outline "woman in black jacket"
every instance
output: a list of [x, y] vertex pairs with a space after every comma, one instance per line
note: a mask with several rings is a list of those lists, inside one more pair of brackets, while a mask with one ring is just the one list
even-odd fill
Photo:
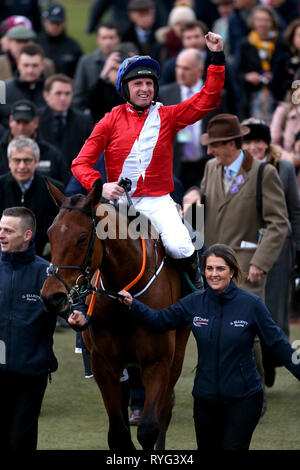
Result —
[[273, 82], [277, 71], [279, 62], [286, 56], [288, 49], [287, 45], [280, 36], [278, 19], [273, 9], [266, 5], [258, 5], [253, 10], [249, 18], [250, 33], [240, 41], [237, 59], [235, 64], [236, 77], [239, 82], [243, 92], [240, 112], [242, 120], [249, 116], [264, 120], [269, 124], [275, 107], [274, 90], [277, 84]]
[[198, 351], [198, 361], [193, 390], [194, 402], [194, 419], [198, 450], [245, 450], [249, 448], [252, 435], [260, 417], [263, 401], [261, 378], [257, 371], [253, 353], [254, 337], [258, 335], [276, 361], [287, 368], [300, 380], [300, 357], [292, 347], [279, 327], [274, 323], [269, 312], [260, 298], [237, 287], [232, 279], [239, 281], [242, 275], [234, 251], [226, 245], [217, 244], [210, 247], [203, 255], [203, 262], [208, 288], [185, 297], [170, 307], [160, 311], [151, 309], [135, 299], [126, 291], [119, 292], [124, 296], [123, 302], [131, 308], [131, 313], [137, 321], [159, 331], [163, 331], [180, 328], [189, 324], [196, 339]]

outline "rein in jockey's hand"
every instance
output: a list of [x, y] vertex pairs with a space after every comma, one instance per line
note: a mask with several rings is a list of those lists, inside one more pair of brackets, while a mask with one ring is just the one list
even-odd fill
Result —
[[129, 307], [131, 307], [133, 299], [130, 293], [125, 290], [122, 290], [118, 293], [123, 296], [123, 298], [118, 300], [122, 303], [124, 303]]
[[119, 200], [122, 195], [125, 193], [124, 188], [120, 187], [117, 182], [114, 182], [110, 183], [104, 183], [103, 186], [102, 196], [106, 199], [110, 201], [115, 200]]
[[223, 40], [221, 35], [215, 33], [209, 32], [205, 35], [206, 44], [209, 50], [213, 52], [219, 52], [223, 50]]

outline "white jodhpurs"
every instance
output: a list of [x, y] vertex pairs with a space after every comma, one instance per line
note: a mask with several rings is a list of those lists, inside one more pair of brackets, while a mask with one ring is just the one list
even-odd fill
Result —
[[169, 194], [164, 196], [152, 197], [133, 197], [132, 200], [135, 209], [146, 215], [154, 225], [160, 236], [166, 252], [171, 257], [177, 259], [190, 257], [193, 253], [195, 249], [192, 243], [190, 235], [179, 214], [175, 203]]

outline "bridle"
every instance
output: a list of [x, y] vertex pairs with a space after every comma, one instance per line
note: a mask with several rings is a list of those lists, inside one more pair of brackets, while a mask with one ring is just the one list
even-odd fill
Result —
[[[122, 299], [125, 297], [116, 292], [106, 289], [103, 285], [100, 287], [98, 286], [99, 280], [94, 287], [90, 282], [91, 274], [91, 268], [96, 232], [96, 228], [98, 221], [95, 209], [90, 212], [82, 208], [74, 206], [63, 205], [59, 209], [77, 210], [85, 214], [91, 218], [93, 223], [91, 235], [88, 248], [85, 257], [84, 262], [80, 265], [53, 265], [51, 262], [47, 270], [47, 276], [53, 275], [63, 284], [67, 291], [68, 302], [73, 306], [78, 305], [82, 298], [86, 297], [88, 294], [103, 293], [114, 299]], [[68, 269], [79, 270], [82, 272], [76, 280], [74, 285], [69, 286], [59, 273], [59, 269]], [[124, 288], [126, 290], [135, 285], [142, 276], [145, 270], [146, 258], [145, 240], [142, 238], [143, 252], [143, 263], [141, 271], [133, 281]], [[103, 246], [103, 256], [102, 261], [99, 267], [99, 272], [102, 265], [109, 253], [103, 239], [100, 239]], [[83, 277], [83, 282], [79, 286], [79, 280]]]
[[[60, 206], [59, 210], [66, 209], [73, 210], [77, 210], [85, 214], [92, 219], [92, 229], [88, 247], [83, 263], [80, 265], [53, 265], [51, 262], [47, 270], [47, 276], [53, 275], [63, 284], [67, 291], [67, 296], [69, 301], [73, 306], [78, 304], [82, 298], [91, 293], [94, 288], [90, 282], [90, 278], [92, 259], [96, 234], [96, 228], [98, 221], [95, 210], [88, 211], [82, 208], [72, 206], [64, 205]], [[74, 285], [69, 286], [59, 273], [59, 269], [69, 269], [82, 271], [76, 280]], [[102, 263], [108, 252], [107, 248], [105, 245], [104, 240], [101, 240], [104, 248], [103, 254], [104, 252]], [[83, 283], [79, 285], [80, 278], [83, 278]]]
[[[109, 252], [102, 238], [100, 238], [103, 246], [103, 254], [102, 261], [98, 269], [98, 273], [96, 282], [94, 287], [90, 282], [91, 276], [91, 266], [96, 234], [96, 228], [98, 221], [95, 209], [88, 211], [80, 207], [65, 205], [59, 207], [59, 209], [77, 210], [92, 218], [92, 231], [84, 261], [81, 265], [54, 265], [51, 263], [47, 269], [47, 276], [53, 275], [63, 284], [67, 291], [67, 296], [69, 303], [72, 307], [79, 304], [81, 300], [91, 293], [92, 297], [88, 314], [91, 315], [96, 293], [103, 293], [109, 297], [115, 299], [124, 299], [124, 296], [116, 292], [104, 288], [100, 275], [100, 268], [108, 256]], [[76, 280], [74, 285], [69, 286], [59, 273], [59, 269], [71, 269], [80, 270], [82, 274], [80, 274]], [[123, 290], [128, 290], [136, 284], [140, 280], [144, 273], [146, 264], [146, 256], [145, 238], [141, 236], [143, 256], [142, 266], [139, 273]], [[139, 296], [147, 290], [157, 277], [164, 265], [166, 257], [164, 256], [159, 267], [157, 265], [157, 243], [154, 244], [156, 261], [154, 274], [148, 283], [140, 292], [133, 296]], [[83, 278], [83, 283], [79, 285], [80, 278]], [[101, 285], [99, 288], [99, 281]]]

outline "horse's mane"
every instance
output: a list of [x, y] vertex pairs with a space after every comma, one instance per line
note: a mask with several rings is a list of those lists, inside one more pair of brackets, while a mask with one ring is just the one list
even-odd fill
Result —
[[[132, 222], [138, 220], [139, 218], [142, 222], [144, 230], [145, 228], [144, 235], [147, 238], [152, 238], [155, 233], [155, 238], [159, 238], [157, 231], [147, 216], [137, 211], [131, 214], [126, 211], [123, 210], [124, 206], [123, 204], [122, 209], [120, 204], [113, 205], [111, 202], [100, 202], [97, 208], [100, 204], [104, 209], [107, 208], [108, 212], [115, 211], [113, 212], [119, 216], [119, 223], [125, 222], [128, 226]], [[87, 210], [86, 203], [86, 197], [82, 194], [77, 194], [70, 196], [69, 203], [70, 208], [73, 207], [83, 208]], [[92, 208], [90, 208], [90, 209], [92, 213]], [[126, 213], [126, 219], [124, 216]]]

